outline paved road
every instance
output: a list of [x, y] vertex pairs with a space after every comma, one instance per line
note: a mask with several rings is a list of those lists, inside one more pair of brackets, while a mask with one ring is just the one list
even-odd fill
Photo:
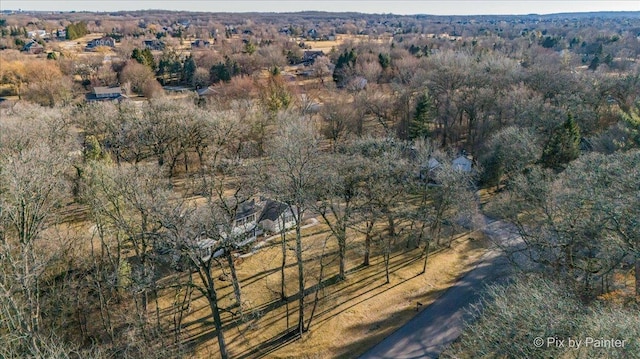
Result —
[[[360, 359], [378, 359], [382, 358], [395, 359], [426, 358], [437, 358], [444, 349], [460, 335], [468, 316], [466, 312], [467, 307], [479, 299], [479, 293], [486, 284], [507, 278], [511, 272], [511, 267], [506, 259], [498, 249], [493, 248], [486, 253], [475, 267], [460, 279], [439, 298], [411, 320], [360, 357]], [[485, 217], [485, 223], [489, 223], [484, 226], [483, 232], [495, 242], [503, 246], [518, 246], [521, 242], [520, 238], [515, 234], [515, 229], [508, 224], [499, 221], [491, 222]]]

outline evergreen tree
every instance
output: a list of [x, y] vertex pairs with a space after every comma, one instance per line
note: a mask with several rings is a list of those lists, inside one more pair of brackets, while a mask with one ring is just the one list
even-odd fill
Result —
[[628, 135], [626, 143], [622, 141], [618, 146], [640, 147], [640, 101], [636, 102], [635, 107], [630, 108], [628, 111], [621, 111], [622, 118], [625, 129]]
[[193, 82], [193, 77], [197, 68], [195, 61], [191, 55], [187, 57], [184, 63], [182, 73], [182, 81], [188, 84], [192, 84]]
[[84, 36], [89, 33], [87, 26], [85, 22], [81, 21], [81, 22], [69, 24], [66, 28], [66, 38], [69, 40], [73, 40], [81, 37]]
[[225, 82], [229, 82], [233, 76], [239, 75], [240, 71], [240, 67], [237, 62], [238, 61], [233, 60], [227, 56], [225, 56], [225, 62], [220, 62], [217, 64], [212, 66], [210, 70], [210, 76], [211, 82], [216, 83], [221, 81]]
[[383, 70], [385, 70], [390, 67], [391, 63], [391, 58], [389, 54], [385, 53], [379, 53], [378, 59], [381, 66]]
[[163, 84], [177, 80], [181, 77], [182, 71], [183, 71], [182, 64], [178, 55], [174, 50], [165, 50], [162, 55], [159, 61], [158, 66], [158, 71], [157, 75], [162, 78]]
[[133, 50], [131, 58], [136, 60], [139, 63], [148, 66], [153, 70], [155, 71], [155, 60], [152, 53], [150, 49], [147, 49], [141, 50], [137, 48]]
[[256, 47], [252, 42], [248, 41], [245, 45], [244, 50], [244, 52], [250, 55], [251, 55], [256, 52]]
[[415, 113], [409, 124], [408, 134], [410, 139], [423, 138], [429, 137], [430, 129], [429, 127], [435, 113], [435, 107], [432, 98], [426, 90], [418, 100]]
[[598, 67], [600, 64], [600, 60], [598, 56], [595, 56], [590, 63], [588, 67], [589, 70], [595, 71]]
[[346, 50], [338, 57], [336, 65], [334, 69], [333, 76], [333, 80], [340, 86], [344, 84], [348, 79], [345, 70], [348, 68], [352, 68], [355, 64], [357, 56], [353, 48], [349, 51]]
[[579, 147], [581, 135], [579, 127], [570, 113], [566, 121], [554, 131], [544, 148], [541, 160], [542, 164], [546, 167], [556, 169], [562, 169], [564, 165], [578, 158], [580, 151]]

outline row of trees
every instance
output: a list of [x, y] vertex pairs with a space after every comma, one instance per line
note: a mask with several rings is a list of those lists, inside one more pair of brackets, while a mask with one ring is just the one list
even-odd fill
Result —
[[640, 264], [638, 252], [639, 236], [637, 219], [639, 187], [637, 168], [638, 150], [608, 155], [594, 154], [583, 156], [571, 164], [558, 176], [535, 167], [526, 173], [516, 176], [510, 183], [508, 193], [494, 203], [492, 210], [516, 225], [523, 237], [533, 261], [541, 263], [558, 278], [563, 278], [583, 296], [595, 296], [610, 291], [611, 279], [623, 264], [636, 266], [636, 292], [640, 295]]
[[[382, 255], [389, 280], [391, 254], [399, 248], [422, 248], [425, 267], [431, 247], [448, 244], [454, 227], [471, 226], [475, 205], [471, 177], [446, 165], [448, 157], [422, 142], [408, 143], [394, 139], [363, 138], [327, 152], [313, 120], [286, 112], [274, 117], [275, 135], [265, 143], [265, 158], [247, 157], [246, 123], [242, 114], [205, 111], [187, 102], [157, 100], [141, 106], [98, 104], [69, 116], [68, 109], [41, 111], [38, 107], [18, 106], [6, 114], [1, 140], [1, 178], [3, 267], [8, 268], [1, 280], [3, 320], [10, 330], [2, 332], [3, 355], [50, 355], [53, 343], [62, 354], [83, 348], [83, 355], [99, 356], [109, 352], [128, 357], [179, 356], [186, 348], [182, 346], [182, 321], [194, 290], [207, 299], [222, 357], [229, 357], [223, 330], [227, 324], [243, 320], [243, 313], [252, 309], [242, 298], [242, 284], [235, 272], [234, 251], [247, 238], [233, 229], [237, 212], [259, 193], [284, 203], [296, 221], [291, 245], [282, 235], [281, 301], [296, 324], [282, 330], [300, 335], [310, 330], [321, 297], [317, 291], [330, 261], [329, 252], [310, 259], [301, 229], [308, 214], [318, 215], [327, 224], [337, 247], [338, 281], [348, 277], [346, 254], [354, 249], [353, 236], [364, 235], [363, 265], [369, 265], [371, 256]], [[221, 307], [218, 278], [214, 274], [220, 266], [229, 273], [235, 305]], [[180, 153], [190, 183], [185, 192], [174, 190], [168, 176]], [[77, 213], [64, 205], [72, 197], [90, 226], [90, 238], [67, 230]], [[288, 288], [287, 255], [290, 244], [295, 255], [297, 289]], [[438, 156], [444, 165], [437, 172], [425, 173], [422, 165], [429, 156]], [[84, 144], [76, 144], [71, 133], [72, 125], [86, 128]], [[169, 290], [175, 290], [178, 300], [167, 308], [158, 299]], [[220, 258], [202, 255], [202, 242], [214, 241], [213, 253], [222, 253]], [[86, 350], [83, 338], [94, 338], [96, 347]], [[175, 268], [194, 268], [187, 276], [176, 272]], [[194, 193], [205, 200], [198, 205], [189, 199]], [[165, 309], [174, 313], [170, 326], [165, 319]], [[81, 146], [80, 156], [73, 151]]]
[[[310, 276], [301, 229], [306, 213], [316, 213], [325, 221], [337, 245], [338, 279], [347, 278], [346, 255], [355, 232], [364, 235], [363, 265], [375, 252], [384, 258], [388, 275], [390, 254], [397, 246], [422, 247], [425, 266], [431, 246], [446, 244], [441, 231], [446, 226], [471, 226], [475, 204], [471, 178], [447, 166], [447, 159], [422, 141], [407, 143], [394, 139], [365, 138], [343, 144], [327, 152], [312, 122], [305, 118], [283, 113], [274, 123], [278, 129], [265, 146], [267, 157], [257, 162], [243, 160], [243, 120], [230, 114], [213, 115], [187, 103], [154, 101], [135, 115], [112, 104], [91, 105], [75, 124], [95, 130], [86, 136], [81, 158], [71, 154], [78, 145], [70, 134], [70, 115], [58, 109], [45, 111], [37, 107], [21, 107], [6, 115], [0, 139], [2, 157], [0, 194], [3, 221], [0, 230], [3, 254], [2, 309], [4, 356], [20, 353], [43, 356], [80, 350], [83, 337], [101, 338], [91, 355], [99, 356], [103, 350], [128, 356], [181, 355], [181, 321], [192, 290], [200, 291], [208, 301], [222, 355], [228, 357], [224, 335], [225, 313], [233, 308], [220, 307], [214, 268], [221, 264], [231, 274], [237, 315], [248, 309], [242, 298], [242, 284], [234, 273], [233, 247], [245, 237], [233, 234], [234, 220], [239, 208], [259, 192], [285, 203], [295, 219], [293, 242], [298, 287], [294, 293], [286, 286], [285, 269], [289, 264], [283, 254], [281, 297], [284, 304], [297, 300], [297, 324], [288, 329], [300, 335], [310, 329], [320, 297], [316, 293], [327, 260], [324, 253], [316, 259], [321, 271]], [[528, 171], [508, 170], [508, 191], [491, 205], [493, 212], [515, 224], [524, 237], [530, 257], [561, 283], [561, 291], [576, 292], [582, 300], [610, 291], [620, 267], [638, 262], [638, 196], [637, 149], [608, 155], [596, 153], [579, 157], [558, 175], [529, 164]], [[150, 164], [140, 157], [124, 155], [107, 140], [108, 129], [98, 130], [96, 124], [110, 123], [109, 113], [123, 117], [157, 119], [168, 117], [201, 120], [209, 137], [201, 140], [202, 161], [193, 173], [191, 188], [185, 193], [176, 192], [164, 176], [156, 175], [165, 163]], [[61, 207], [73, 191], [93, 226], [91, 241], [83, 243], [59, 224], [68, 208]], [[170, 283], [181, 299], [173, 305], [173, 327], [168, 329], [160, 313], [159, 294], [167, 289], [167, 282], [160, 280], [168, 262], [174, 268], [179, 262], [196, 269], [195, 276], [175, 276]], [[201, 255], [201, 242], [213, 238], [224, 261]], [[436, 172], [424, 167], [429, 158], [440, 158], [441, 166]], [[207, 200], [197, 207], [186, 198], [197, 192]], [[158, 138], [147, 147], [163, 153], [163, 140]], [[496, 135], [496, 140], [514, 135], [508, 131]], [[282, 240], [283, 253], [290, 250], [286, 240]], [[491, 318], [477, 325], [495, 325]], [[513, 350], [494, 346], [486, 350]], [[587, 323], [595, 314], [585, 314]], [[141, 139], [151, 133], [140, 131]], [[145, 347], [142, 338], [153, 344]], [[627, 315], [613, 311], [609, 315]]]

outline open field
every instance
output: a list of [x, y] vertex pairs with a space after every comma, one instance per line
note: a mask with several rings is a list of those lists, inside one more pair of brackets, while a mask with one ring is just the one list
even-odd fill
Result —
[[380, 44], [387, 44], [391, 42], [393, 38], [388, 37], [377, 39], [373, 39], [366, 35], [338, 35], [335, 40], [329, 41], [304, 41], [305, 45], [311, 46], [311, 50], [320, 50], [327, 54], [333, 49], [337, 49], [339, 46], [348, 41], [351, 41], [355, 43], [361, 42], [365, 42], [369, 41]]

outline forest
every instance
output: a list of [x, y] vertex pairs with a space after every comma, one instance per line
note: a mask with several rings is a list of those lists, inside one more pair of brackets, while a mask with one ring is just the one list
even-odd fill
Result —
[[[155, 11], [102, 13], [0, 13], [0, 358], [356, 358], [410, 319], [419, 305], [431, 303], [494, 247], [513, 263], [513, 276], [483, 288], [482, 300], [469, 309], [472, 317], [459, 338], [441, 354], [447, 358], [504, 357], [640, 358], [640, 14], [636, 12], [476, 17], [306, 12], [281, 14], [215, 14]], [[533, 346], [533, 337], [626, 339], [620, 348]], [[517, 246], [502, 246], [483, 231], [487, 221], [501, 221], [521, 239]], [[117, 100], [99, 101], [104, 88], [115, 92]]]

